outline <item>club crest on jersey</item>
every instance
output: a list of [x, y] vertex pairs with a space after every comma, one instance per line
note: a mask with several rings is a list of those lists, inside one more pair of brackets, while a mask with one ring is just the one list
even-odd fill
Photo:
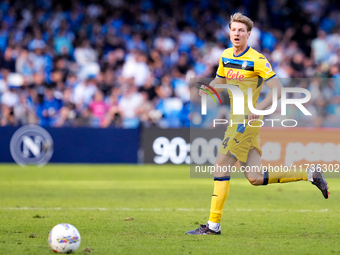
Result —
[[247, 61], [244, 61], [242, 64], [242, 69], [245, 70], [247, 66]]

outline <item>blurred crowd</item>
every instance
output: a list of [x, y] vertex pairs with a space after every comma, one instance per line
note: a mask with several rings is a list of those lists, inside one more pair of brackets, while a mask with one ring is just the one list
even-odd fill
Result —
[[[32, 124], [56, 127], [119, 127], [130, 128], [156, 126], [166, 128], [190, 127], [190, 78], [215, 77], [219, 59], [224, 49], [231, 46], [229, 38], [229, 18], [232, 13], [240, 11], [254, 20], [254, 27], [248, 45], [264, 54], [270, 62], [278, 76], [287, 80], [284, 86], [302, 86], [313, 92], [309, 106], [315, 117], [309, 125], [318, 126], [334, 126], [340, 120], [340, 3], [336, 1], [314, 0], [293, 1], [289, 0], [273, 0], [265, 1], [245, 0], [239, 1], [191, 0], [187, 1], [153, 0], [128, 1], [118, 0], [86, 1], [74, 0], [70, 1], [36, 0], [28, 2], [23, 0], [2, 0], [0, 4], [0, 104], [0, 126]], [[310, 82], [288, 82], [294, 78], [311, 78]]]

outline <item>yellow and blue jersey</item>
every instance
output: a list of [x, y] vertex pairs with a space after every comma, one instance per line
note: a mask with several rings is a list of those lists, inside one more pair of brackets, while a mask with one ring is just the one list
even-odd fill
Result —
[[252, 48], [248, 46], [246, 50], [239, 55], [235, 56], [233, 52], [233, 48], [229, 48], [224, 51], [221, 56], [217, 72], [217, 76], [221, 78], [225, 78], [228, 85], [234, 85], [240, 88], [244, 95], [244, 108], [245, 116], [233, 116], [233, 98], [232, 93], [229, 93], [231, 104], [231, 119], [234, 121], [242, 121], [248, 117], [246, 116], [250, 113], [248, 106], [248, 88], [252, 87], [252, 98], [253, 106], [256, 107], [258, 98], [263, 84], [265, 82], [276, 76], [276, 75], [273, 71], [271, 66], [267, 59], [261, 54]]

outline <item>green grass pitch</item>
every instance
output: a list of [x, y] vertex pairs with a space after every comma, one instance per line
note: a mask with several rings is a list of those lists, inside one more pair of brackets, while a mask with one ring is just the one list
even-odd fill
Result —
[[48, 165], [42, 168], [32, 167], [21, 168], [20, 166], [3, 164], [0, 169], [0, 254], [53, 254], [48, 245], [48, 232], [57, 224], [65, 222], [77, 227], [81, 235], [81, 244], [76, 254], [84, 254], [86, 246], [91, 249], [91, 254], [245, 254], [323, 254], [340, 253], [340, 195], [340, 179], [328, 179], [331, 195], [326, 201], [319, 190], [308, 182], [281, 184], [273, 184], [263, 187], [252, 187], [246, 179], [232, 178], [229, 196], [226, 203], [222, 223], [222, 236], [186, 236], [184, 232], [198, 227], [198, 223], [204, 223], [208, 220], [213, 183], [211, 179], [190, 179], [189, 166], [123, 165]]

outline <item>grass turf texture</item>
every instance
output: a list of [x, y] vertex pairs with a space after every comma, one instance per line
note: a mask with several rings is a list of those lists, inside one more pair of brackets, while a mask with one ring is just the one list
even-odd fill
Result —
[[189, 166], [121, 165], [48, 165], [42, 168], [30, 167], [22, 168], [15, 165], [0, 165], [0, 254], [53, 254], [48, 245], [48, 232], [57, 224], [65, 222], [72, 224], [78, 228], [82, 239], [80, 247], [76, 253], [83, 254], [86, 247], [90, 247], [92, 254], [255, 254], [321, 254], [340, 253], [339, 239], [340, 205], [339, 200], [340, 179], [327, 179], [332, 193], [330, 199], [325, 200], [319, 190], [308, 182], [281, 184], [272, 184], [265, 187], [252, 187], [246, 179], [232, 178], [229, 196], [225, 206], [221, 236], [186, 236], [184, 232], [198, 227], [198, 223], [204, 223], [208, 220], [213, 183], [211, 179], [189, 179]]

